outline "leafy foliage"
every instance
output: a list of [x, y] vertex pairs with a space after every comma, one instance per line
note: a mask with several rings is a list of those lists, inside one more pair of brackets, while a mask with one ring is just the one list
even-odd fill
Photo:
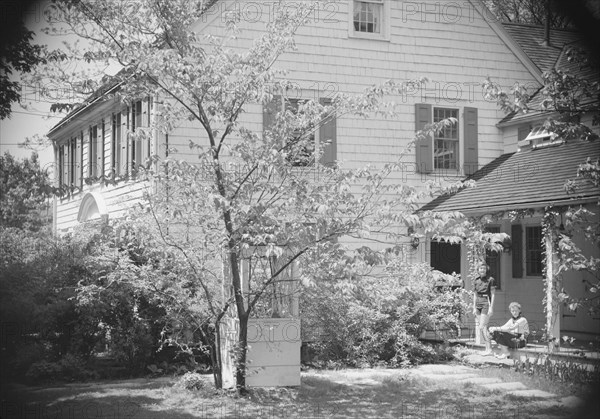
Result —
[[[552, 28], [558, 28], [569, 27], [572, 22], [568, 15], [564, 13], [557, 0], [548, 1], [532, 0], [484, 0], [484, 3], [498, 20], [505, 22], [522, 23], [540, 25], [545, 25], [547, 17], [551, 18], [549, 23]], [[550, 7], [550, 15], [547, 14], [547, 7]]]
[[306, 290], [302, 298], [303, 332], [315, 354], [315, 362], [340, 361], [347, 365], [363, 367], [382, 363], [393, 366], [416, 364], [433, 360], [437, 357], [432, 349], [418, 340], [424, 330], [457, 329], [460, 325], [460, 318], [466, 314], [468, 301], [460, 281], [432, 270], [427, 264], [411, 265], [396, 258], [388, 264], [385, 270], [377, 275], [368, 275], [352, 281], [323, 281]]
[[10, 117], [12, 104], [20, 101], [21, 97], [20, 93], [21, 89], [20, 83], [11, 78], [14, 72], [26, 73], [31, 71], [35, 65], [43, 61], [42, 55], [45, 48], [32, 43], [35, 34], [24, 26], [22, 17], [19, 12], [23, 6], [17, 3], [13, 4], [8, 3], [3, 5], [3, 18], [4, 22], [0, 31], [0, 120]]
[[[496, 101], [501, 108], [507, 112], [522, 113], [532, 113], [546, 119], [543, 127], [561, 141], [598, 141], [597, 127], [600, 123], [600, 82], [597, 75], [598, 65], [597, 58], [588, 51], [569, 46], [565, 52], [568, 64], [543, 73], [543, 86], [536, 92], [527, 91], [523, 85], [515, 84], [509, 92], [505, 92], [489, 80], [485, 83], [486, 97]], [[552, 295], [551, 308], [545, 303], [547, 319], [545, 341], [552, 343], [560, 343], [557, 336], [552, 336], [552, 325], [561, 305], [565, 304], [573, 310], [585, 308], [593, 315], [598, 312], [599, 296], [597, 292], [600, 284], [598, 275], [600, 264], [598, 258], [583, 252], [581, 242], [588, 241], [597, 249], [600, 230], [597, 215], [582, 207], [573, 207], [566, 205], [560, 208], [545, 207], [542, 224], [544, 245], [547, 237], [552, 244], [553, 261], [551, 265], [553, 270], [546, 273], [545, 289], [544, 302], [548, 303], [548, 295]], [[588, 156], [585, 161], [581, 162], [573, 176], [588, 181], [596, 187], [600, 176], [600, 159], [596, 156]], [[587, 295], [577, 298], [570, 296], [563, 287], [563, 274], [569, 271], [580, 272], [582, 280], [586, 283]], [[565, 192], [576, 196], [578, 182], [570, 178], [564, 185]], [[547, 269], [550, 261], [545, 259], [543, 269]], [[515, 211], [512, 218], [524, 215]], [[591, 126], [585, 125], [591, 120]]]
[[515, 370], [522, 373], [537, 376], [541, 376], [549, 380], [575, 384], [596, 385], [600, 384], [600, 370], [597, 365], [590, 368], [588, 365], [572, 360], [550, 359], [547, 355], [535, 357], [526, 357], [525, 360], [515, 360], [514, 365]]
[[[439, 184], [417, 189], [388, 179], [404, 169], [401, 160], [383, 166], [352, 170], [318, 164], [328, 139], [316, 146], [311, 140], [313, 131], [332, 118], [398, 117], [397, 105], [389, 98], [400, 97], [426, 81], [422, 79], [398, 83], [392, 81], [366, 89], [362, 95], [337, 94], [328, 105], [312, 99], [300, 104], [295, 111], [284, 108], [273, 116], [274, 122], [260, 134], [240, 116], [255, 106], [267, 106], [278, 95], [284, 96], [292, 85], [285, 77], [286, 73], [274, 67], [279, 57], [296, 49], [294, 34], [305, 23], [315, 4], [303, 1], [292, 8], [278, 7], [252, 44], [243, 46], [238, 40], [241, 20], [235, 13], [222, 15], [227, 30], [221, 37], [192, 30], [209, 4], [204, 1], [137, 2], [135, 13], [130, 13], [127, 2], [100, 0], [91, 2], [55, 1], [62, 22], [69, 30], [92, 43], [85, 51], [73, 48], [57, 69], [50, 60], [33, 78], [51, 74], [57, 82], [84, 86], [93, 76], [65, 70], [74, 62], [119, 63], [125, 69], [106, 82], [121, 85], [116, 95], [126, 103], [145, 96], [156, 97], [156, 119], [151, 128], [166, 134], [189, 120], [201, 129], [190, 139], [190, 147], [199, 157], [192, 163], [169, 158], [158, 162], [145, 174], [154, 188], [130, 219], [116, 229], [127, 239], [116, 247], [106, 246], [97, 256], [106, 255], [104, 275], [81, 284], [78, 296], [81, 305], [104, 305], [103, 298], [123, 286], [137, 298], [146, 298], [166, 311], [165, 338], [186, 347], [185, 329], [202, 336], [204, 345], [209, 342], [216, 387], [220, 387], [220, 321], [226, 316], [235, 316], [239, 322], [236, 380], [240, 391], [245, 387], [248, 318], [254, 314], [282, 315], [280, 310], [265, 304], [273, 290], [288, 279], [287, 272], [300, 264], [303, 285], [309, 286], [324, 277], [352, 283], [365, 265], [374, 269], [385, 253], [376, 249], [384, 241], [402, 254], [406, 228], [452, 236], [450, 240], [459, 241], [465, 230], [462, 214], [414, 214], [422, 201], [440, 190]], [[372, 326], [383, 330], [366, 340], [377, 341], [378, 350], [385, 346], [386, 334], [396, 332], [384, 319], [391, 309], [363, 296], [366, 302], [352, 306], [363, 334]], [[344, 266], [344, 255], [352, 249], [347, 243], [357, 238], [373, 245], [355, 253], [351, 264]], [[252, 258], [264, 261], [264, 269], [244, 270], [243, 265]], [[441, 129], [450, 121], [441, 121], [426, 128], [430, 132]], [[377, 283], [363, 282], [363, 293], [375, 291]], [[372, 349], [356, 349], [368, 359]], [[406, 343], [415, 339], [416, 332], [406, 335]], [[395, 314], [408, 319], [410, 312]], [[212, 341], [207, 337], [214, 332], [218, 337]], [[315, 150], [309, 160], [306, 150]]]
[[49, 213], [49, 198], [53, 190], [49, 178], [48, 172], [40, 167], [37, 154], [33, 153], [31, 157], [18, 161], [7, 151], [0, 159], [0, 224], [4, 227], [11, 227], [37, 230], [50, 222]]

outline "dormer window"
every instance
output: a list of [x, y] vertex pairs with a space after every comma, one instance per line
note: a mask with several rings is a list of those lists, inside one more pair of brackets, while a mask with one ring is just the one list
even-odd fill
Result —
[[525, 134], [525, 128], [519, 129], [519, 134], [518, 149], [529, 148], [533, 149], [557, 143], [557, 134], [553, 132], [546, 130], [542, 125], [538, 125], [529, 130], [526, 136]]

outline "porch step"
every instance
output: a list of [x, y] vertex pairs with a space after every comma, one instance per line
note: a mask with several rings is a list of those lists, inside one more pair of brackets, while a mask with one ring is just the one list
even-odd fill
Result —
[[[585, 356], [581, 356], [581, 351], [568, 348], [558, 348], [555, 352], [548, 353], [548, 347], [545, 345], [533, 344], [529, 343], [526, 347], [518, 349], [512, 351], [514, 358], [524, 360], [528, 358], [531, 360], [538, 357], [543, 357], [547, 356], [549, 360], [558, 360], [575, 362], [579, 364], [592, 366], [600, 365], [600, 353], [591, 351], [584, 352]], [[448, 342], [452, 345], [464, 345], [472, 349], [479, 349], [483, 350], [485, 346], [480, 344], [476, 344], [473, 339], [455, 339]]]

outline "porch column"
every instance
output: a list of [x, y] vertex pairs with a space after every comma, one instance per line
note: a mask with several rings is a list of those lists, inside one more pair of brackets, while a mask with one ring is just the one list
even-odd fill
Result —
[[[560, 345], [560, 325], [559, 306], [556, 300], [556, 290], [554, 282], [556, 277], [555, 270], [557, 263], [554, 251], [554, 246], [551, 232], [546, 231], [544, 237], [546, 261], [546, 276], [545, 280], [546, 290], [546, 304], [545, 308], [546, 314], [546, 331], [548, 339], [557, 339], [558, 345]], [[553, 341], [549, 341], [550, 349], [552, 349], [555, 345]]]

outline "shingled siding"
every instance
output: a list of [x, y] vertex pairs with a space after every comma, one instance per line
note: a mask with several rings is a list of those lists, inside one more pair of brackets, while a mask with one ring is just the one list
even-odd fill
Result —
[[[368, 164], [379, 165], [397, 160], [415, 135], [415, 103], [425, 103], [437, 107], [455, 108], [459, 110], [459, 166], [464, 162], [464, 109], [477, 108], [478, 146], [478, 163], [481, 168], [504, 152], [503, 136], [495, 124], [504, 116], [495, 103], [483, 99], [481, 84], [488, 76], [506, 88], [517, 82], [534, 84], [534, 77], [491, 27], [495, 22], [488, 22], [480, 12], [481, 5], [473, 6], [470, 2], [452, 3], [462, 8], [457, 12], [440, 1], [412, 2], [392, 1], [388, 40], [360, 39], [349, 34], [349, 11], [353, 1], [320, 2], [308, 25], [299, 29], [296, 39], [297, 51], [284, 54], [275, 66], [289, 71], [287, 77], [298, 87], [288, 96], [315, 99], [331, 96], [336, 93], [358, 94], [368, 87], [392, 79], [399, 82], [425, 77], [429, 79], [426, 88], [406, 95], [388, 98], [400, 105], [396, 119], [343, 117], [337, 119], [337, 157], [344, 168], [358, 168]], [[267, 21], [272, 1], [244, 6], [244, 2], [227, 1], [215, 6], [207, 21], [197, 23], [197, 32], [218, 35], [224, 33], [225, 10], [236, 10], [243, 18], [238, 24], [243, 30], [237, 45], [242, 49], [251, 45], [251, 40], [260, 36], [263, 25], [259, 20]], [[428, 176], [418, 172], [413, 149], [403, 158], [404, 170], [394, 175], [393, 181], [421, 186], [429, 179], [452, 180], [463, 179], [463, 173], [455, 170], [436, 170]], [[253, 104], [241, 118], [240, 123], [259, 133], [262, 129], [262, 107]], [[170, 143], [178, 144], [178, 158], [196, 159], [186, 151], [191, 128], [186, 127], [184, 136], [174, 132], [169, 139]]]
[[[390, 98], [400, 104], [399, 117], [393, 121], [376, 118], [365, 120], [349, 116], [339, 119], [337, 124], [338, 158], [348, 168], [361, 167], [367, 163], [382, 163], [396, 160], [415, 134], [414, 103], [428, 103], [434, 106], [458, 108], [462, 141], [462, 122], [464, 106], [478, 108], [479, 144], [479, 165], [484, 165], [504, 152], [502, 134], [495, 125], [503, 115], [494, 102], [484, 101], [479, 84], [488, 76], [505, 87], [517, 81], [524, 83], [533, 82], [534, 78], [492, 29], [489, 23], [470, 2], [462, 2], [458, 12], [444, 6], [443, 2], [391, 2], [390, 40], [361, 39], [349, 36], [348, 12], [352, 1], [319, 2], [319, 11], [315, 12], [307, 26], [300, 28], [296, 41], [298, 50], [284, 55], [275, 66], [289, 70], [288, 78], [298, 85], [298, 92], [290, 92], [291, 96], [318, 98], [339, 92], [356, 94], [368, 87], [392, 79], [400, 82], [421, 77], [429, 78], [428, 88], [403, 97]], [[257, 21], [260, 16], [263, 21], [268, 20], [271, 2], [252, 3], [252, 8], [241, 2], [228, 1], [216, 6], [211, 19], [198, 25], [198, 32], [217, 34], [223, 33], [224, 7], [240, 12], [243, 20], [239, 24], [244, 30], [239, 41], [240, 47], [247, 47], [252, 39], [259, 36], [263, 25]], [[405, 158], [407, 175], [397, 180], [422, 184], [422, 175], [415, 173], [414, 151]], [[243, 115], [242, 123], [260, 127], [261, 112], [249, 112]], [[437, 175], [448, 176], [455, 174], [446, 172]]]
[[[464, 160], [463, 141], [464, 107], [477, 108], [478, 146], [478, 162], [481, 167], [504, 152], [502, 133], [495, 125], [502, 116], [495, 103], [484, 100], [479, 85], [488, 76], [505, 87], [517, 82], [533, 82], [533, 76], [491, 27], [495, 22], [486, 20], [480, 6], [468, 2], [452, 3], [451, 7], [440, 1], [420, 2], [391, 1], [390, 6], [388, 36], [382, 40], [364, 39], [350, 35], [349, 13], [353, 1], [320, 2], [308, 25], [299, 29], [296, 41], [299, 50], [284, 55], [275, 66], [289, 70], [288, 76], [299, 88], [289, 96], [318, 99], [338, 93], [358, 94], [369, 86], [393, 79], [400, 82], [423, 77], [428, 77], [427, 88], [401, 97], [389, 98], [399, 104], [397, 119], [341, 117], [337, 121], [337, 157], [344, 168], [355, 168], [370, 164], [377, 165], [396, 160], [415, 135], [415, 103], [426, 103], [436, 107], [451, 107], [459, 110], [459, 166]], [[226, 8], [237, 9], [243, 18], [239, 24], [244, 30], [237, 46], [245, 48], [261, 35], [274, 2], [244, 2], [225, 1], [217, 3], [205, 22], [198, 22], [197, 30], [202, 33], [223, 34]], [[198, 126], [186, 122], [169, 134], [169, 146], [177, 150], [171, 157], [197, 162], [197, 151], [190, 151], [189, 142], [206, 136]], [[457, 179], [462, 177], [462, 172], [438, 170], [427, 176], [417, 172], [414, 150], [404, 157], [404, 171], [395, 175], [395, 181], [423, 185], [426, 179]], [[256, 132], [262, 132], [262, 104], [250, 104], [240, 120], [240, 124]], [[69, 225], [72, 212], [63, 207], [74, 203], [63, 200], [57, 205], [58, 226]], [[103, 193], [114, 194], [124, 193], [126, 189], [102, 188]], [[156, 145], [158, 150], [164, 150], [166, 140], [161, 136]], [[106, 123], [105, 135], [110, 135], [110, 123]], [[105, 160], [111, 158], [109, 149]]]

